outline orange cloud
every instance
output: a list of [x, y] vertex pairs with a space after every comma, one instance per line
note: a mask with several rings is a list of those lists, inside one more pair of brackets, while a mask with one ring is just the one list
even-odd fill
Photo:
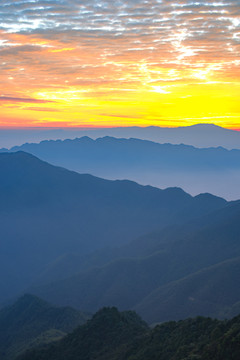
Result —
[[[240, 87], [240, 33], [239, 6], [237, 1], [222, 2], [190, 1], [175, 2], [171, 1], [145, 0], [133, 1], [119, 0], [116, 4], [102, 1], [96, 2], [92, 0], [86, 3], [61, 1], [55, 0], [48, 6], [40, 0], [28, 3], [13, 3], [3, 0], [3, 10], [0, 16], [0, 84], [2, 91], [0, 99], [2, 107], [1, 112], [0, 126], [4, 126], [8, 118], [9, 126], [14, 126], [18, 123], [53, 125], [61, 123], [71, 126], [78, 126], [94, 125], [98, 126], [133, 125], [162, 125], [175, 126], [200, 122], [211, 122], [228, 127], [240, 127], [239, 91]], [[35, 99], [28, 102], [23, 99]], [[38, 103], [37, 107], [31, 104]]]

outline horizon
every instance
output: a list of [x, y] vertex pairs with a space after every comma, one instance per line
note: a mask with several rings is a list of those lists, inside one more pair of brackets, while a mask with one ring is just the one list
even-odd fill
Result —
[[224, 129], [227, 130], [240, 131], [240, 127], [238, 128], [229, 128], [222, 125], [220, 125], [212, 123], [203, 123], [199, 122], [194, 124], [188, 125], [189, 124], [176, 126], [153, 125], [131, 125], [133, 126], [127, 125], [123, 125], [101, 126], [52, 126], [54, 125], [46, 126], [17, 126], [19, 127], [11, 126], [0, 126], [0, 131], [3, 130], [10, 130], [8, 131], [15, 130], [41, 130], [39, 131], [46, 130], [82, 130], [86, 131], [106, 129], [118, 129], [124, 128], [122, 129], [133, 128], [152, 128], [173, 129], [186, 128], [200, 126], [205, 127], [211, 126]]
[[223, 127], [219, 125], [208, 123], [198, 123], [192, 125], [172, 127], [148, 125], [150, 126], [134, 126], [90, 127], [79, 127], [61, 126], [33, 127], [8, 127], [0, 128], [0, 148], [5, 148], [9, 149], [15, 146], [19, 146], [25, 143], [38, 143], [45, 140], [59, 140], [79, 138], [83, 136], [88, 136], [92, 138], [96, 138], [104, 136], [109, 136], [119, 138], [138, 138], [155, 142], [192, 145], [199, 148], [216, 147], [220, 146], [229, 149], [240, 148], [238, 136], [239, 134], [239, 129], [231, 129]]

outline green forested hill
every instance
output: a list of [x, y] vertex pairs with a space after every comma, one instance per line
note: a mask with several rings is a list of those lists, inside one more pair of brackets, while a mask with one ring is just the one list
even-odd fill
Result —
[[28, 352], [26, 356], [22, 356], [21, 359], [46, 359], [51, 360], [56, 358], [61, 360], [70, 359], [75, 359], [88, 360], [93, 359], [110, 360], [122, 347], [124, 352], [126, 347], [133, 340], [141, 338], [147, 334], [148, 327], [135, 312], [128, 311], [120, 313], [115, 307], [112, 308], [104, 308], [96, 313], [91, 320], [84, 325], [78, 328], [59, 342], [51, 346], [49, 349], [32, 351]]
[[3, 360], [14, 359], [16, 355], [29, 348], [36, 346], [45, 344], [61, 338], [76, 327], [86, 322], [89, 316], [74, 309], [69, 307], [62, 308], [53, 306], [35, 296], [27, 294], [20, 298], [12, 305], [4, 308], [0, 310], [0, 359]]
[[136, 314], [132, 312], [127, 312], [119, 313], [116, 308], [104, 308], [95, 314], [92, 319], [58, 342], [44, 349], [38, 349], [28, 352], [20, 357], [19, 360], [94, 360], [194, 360], [239, 360], [240, 350], [240, 316], [228, 321], [222, 321], [201, 317], [175, 322], [176, 321], [169, 322], [159, 325], [152, 329], [147, 328], [146, 326]]

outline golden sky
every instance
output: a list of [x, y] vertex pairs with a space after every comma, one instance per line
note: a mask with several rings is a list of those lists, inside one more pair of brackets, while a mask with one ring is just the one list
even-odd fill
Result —
[[230, 128], [240, 128], [240, 1], [215, 1], [127, 0], [104, 1], [62, 0], [2, 0], [0, 4], [0, 127], [43, 126], [63, 127], [68, 126], [96, 127], [101, 126], [182, 126], [200, 123], [211, 123]]

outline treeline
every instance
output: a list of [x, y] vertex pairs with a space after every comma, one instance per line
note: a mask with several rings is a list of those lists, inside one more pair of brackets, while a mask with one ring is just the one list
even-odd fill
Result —
[[146, 325], [136, 313], [132, 312], [124, 312], [120, 313], [116, 308], [104, 308], [95, 314], [92, 319], [59, 341], [45, 348], [32, 350], [19, 357], [18, 360], [91, 360], [180, 360], [239, 360], [240, 356], [240, 316], [233, 318], [235, 319], [222, 321], [203, 317], [199, 317], [192, 319], [182, 320], [177, 322], [173, 321], [158, 325], [151, 329]]

